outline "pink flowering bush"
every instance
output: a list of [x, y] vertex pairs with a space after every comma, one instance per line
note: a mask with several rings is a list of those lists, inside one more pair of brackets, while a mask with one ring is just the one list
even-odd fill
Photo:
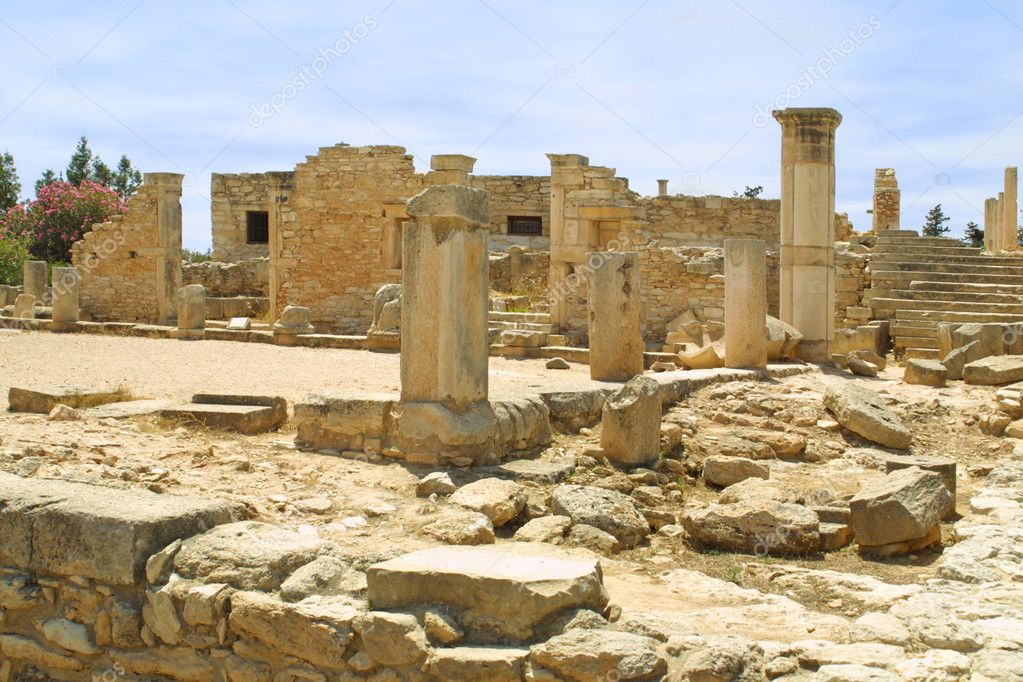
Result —
[[71, 246], [97, 223], [106, 221], [125, 210], [125, 203], [116, 191], [98, 183], [86, 181], [77, 186], [64, 182], [55, 182], [40, 188], [36, 199], [26, 204], [13, 206], [0, 216], [0, 239], [18, 238], [27, 240], [31, 255], [35, 258], [52, 262], [69, 262]]

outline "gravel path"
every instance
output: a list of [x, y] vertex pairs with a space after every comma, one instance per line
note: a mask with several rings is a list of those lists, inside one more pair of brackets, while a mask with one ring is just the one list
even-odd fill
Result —
[[[39, 331], [0, 334], [0, 398], [4, 410], [10, 386], [30, 388], [65, 384], [84, 387], [125, 387], [138, 397], [188, 399], [197, 392], [280, 395], [293, 402], [312, 393], [333, 392], [350, 395], [399, 392], [399, 358], [397, 354], [353, 350], [280, 347], [262, 344], [221, 341], [185, 341], [77, 334], [63, 335]], [[492, 398], [522, 397], [553, 389], [577, 389], [608, 385], [590, 381], [588, 365], [574, 365], [568, 370], [547, 370], [543, 359], [522, 360], [490, 357], [490, 393]]]

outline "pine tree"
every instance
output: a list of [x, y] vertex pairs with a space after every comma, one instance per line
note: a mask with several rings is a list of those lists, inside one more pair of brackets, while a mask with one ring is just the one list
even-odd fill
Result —
[[758, 198], [764, 190], [763, 186], [746, 186], [744, 191], [740, 194], [739, 192], [733, 192], [733, 197], [748, 198]]
[[85, 181], [94, 179], [94, 156], [92, 151], [89, 147], [87, 138], [82, 136], [73, 153], [65, 173], [67, 182], [74, 185], [79, 185]]
[[87, 179], [112, 188], [115, 177], [114, 173], [99, 157], [95, 157], [92, 163], [90, 177]]
[[950, 218], [943, 213], [941, 204], [937, 204], [934, 208], [929, 211], [926, 217], [922, 232], [925, 237], [942, 237], [951, 230], [947, 224]]
[[37, 196], [42, 188], [55, 182], [62, 181], [63, 177], [58, 175], [51, 169], [45, 170], [40, 179], [35, 182], [35, 191]]
[[113, 175], [113, 181], [110, 186], [114, 189], [125, 199], [132, 195], [142, 183], [143, 179], [141, 172], [133, 168], [131, 163], [126, 155], [122, 155], [118, 163], [117, 168]]
[[985, 233], [976, 222], [970, 220], [965, 227], [964, 234], [964, 239], [967, 244], [972, 247], [983, 247]]
[[5, 151], [0, 156], [0, 212], [5, 211], [18, 203], [22, 187], [18, 177], [13, 156], [9, 152]]

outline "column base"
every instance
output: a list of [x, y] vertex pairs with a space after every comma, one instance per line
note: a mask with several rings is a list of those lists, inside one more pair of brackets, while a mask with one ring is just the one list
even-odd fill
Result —
[[180, 340], [203, 340], [206, 338], [206, 334], [205, 330], [173, 329], [169, 333], [169, 338]]
[[798, 345], [796, 349], [796, 355], [798, 359], [808, 362], [815, 363], [826, 363], [831, 361], [829, 342], [822, 340], [809, 340], [804, 338]]

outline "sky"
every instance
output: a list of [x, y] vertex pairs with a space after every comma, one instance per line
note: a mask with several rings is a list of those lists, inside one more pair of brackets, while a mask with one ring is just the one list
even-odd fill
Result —
[[110, 166], [124, 153], [143, 171], [184, 173], [184, 246], [202, 251], [210, 246], [209, 173], [289, 170], [319, 148], [339, 143], [404, 145], [424, 172], [433, 153], [461, 153], [477, 157], [476, 174], [550, 174], [546, 153], [578, 153], [618, 170], [640, 194], [657, 194], [657, 178], [668, 178], [671, 193], [725, 195], [761, 184], [766, 198], [780, 195], [780, 128], [769, 111], [787, 106], [836, 108], [845, 118], [837, 133], [837, 211], [848, 212], [856, 230], [869, 230], [874, 168], [895, 167], [902, 191], [902, 228], [919, 228], [928, 210], [940, 202], [957, 236], [969, 220], [982, 224], [984, 199], [1001, 191], [1004, 167], [1023, 163], [1023, 3], [1011, 0], [549, 0], [434, 0], [265, 1], [261, 0], [138, 0], [18, 2], [0, 2], [0, 62], [5, 65], [0, 96], [0, 147], [13, 153], [27, 199], [44, 168], [63, 169], [81, 134]]

